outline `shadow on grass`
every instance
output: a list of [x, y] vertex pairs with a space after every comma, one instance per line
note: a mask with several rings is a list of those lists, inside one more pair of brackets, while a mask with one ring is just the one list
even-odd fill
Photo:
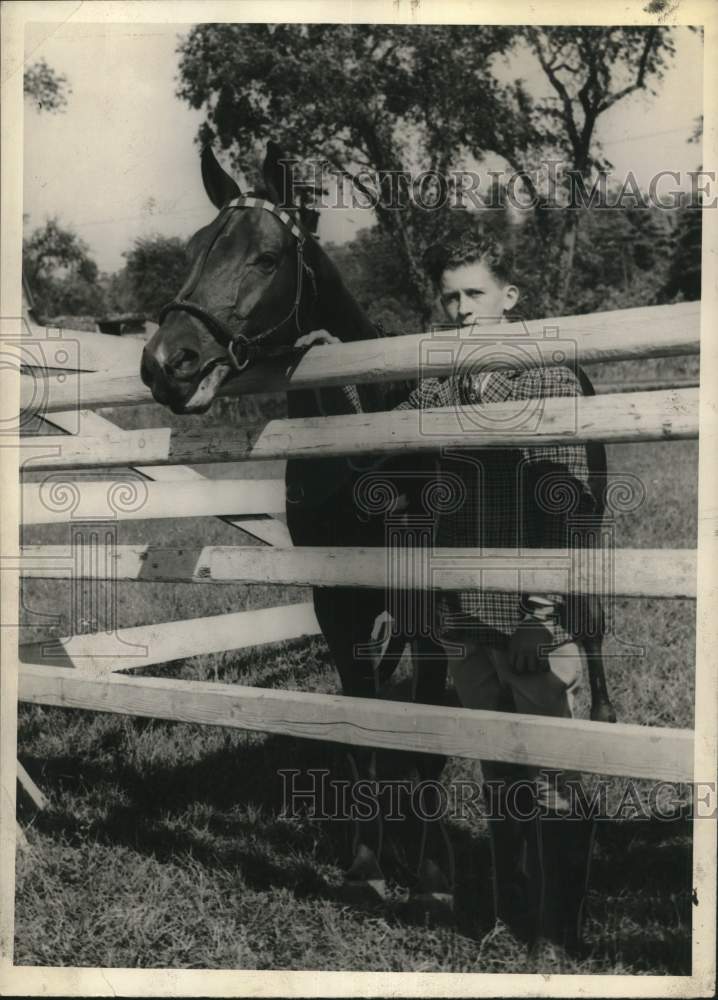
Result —
[[[77, 756], [38, 757], [27, 761], [29, 769], [57, 792], [52, 807], [35, 817], [38, 830], [80, 845], [90, 840], [109, 845], [122, 845], [164, 861], [190, 857], [211, 868], [237, 869], [242, 882], [253, 888], [286, 887], [298, 897], [335, 898], [340, 872], [350, 861], [351, 825], [347, 820], [322, 820], [308, 817], [301, 809], [292, 817], [285, 817], [285, 783], [280, 772], [288, 768], [298, 771], [297, 789], [307, 788], [310, 771], [327, 772], [327, 781], [348, 775], [342, 746], [277, 736], [260, 738], [250, 733], [246, 745], [225, 746], [191, 762], [131, 763], [121, 753], [120, 740], [104, 739], [101, 763]], [[453, 829], [452, 840], [461, 877], [457, 895], [457, 920], [468, 932], [478, 924], [485, 929], [491, 921], [488, 844], [468, 829]], [[419, 858], [419, 824], [386, 823], [387, 854], [395, 858], [386, 865], [386, 874], [406, 885], [412, 859]], [[424, 919], [399, 906], [395, 914], [405, 923], [422, 923]], [[88, 793], [105, 805], [102, 809], [77, 808]], [[408, 773], [398, 755], [386, 755], [395, 774]]]
[[[51, 807], [35, 816], [36, 829], [80, 846], [90, 841], [126, 847], [169, 863], [188, 858], [211, 869], [236, 871], [238, 883], [257, 890], [287, 889], [297, 898], [335, 900], [340, 871], [349, 861], [350, 835], [349, 822], [312, 819], [300, 811], [294, 818], [284, 818], [285, 788], [279, 771], [290, 768], [299, 772], [298, 785], [306, 788], [309, 770], [328, 772], [328, 780], [346, 773], [341, 766], [345, 751], [341, 746], [286, 737], [248, 734], [244, 743], [228, 743], [191, 761], [144, 759], [143, 753], [163, 736], [167, 724], [153, 722], [142, 728], [140, 750], [129, 755], [121, 733], [104, 735], [100, 762], [81, 756], [51, 756], [26, 760], [27, 769], [55, 791]], [[690, 974], [691, 961], [692, 823], [686, 818], [669, 821], [649, 820], [601, 821], [592, 871], [586, 930], [587, 953], [596, 960], [635, 969], [661, 968], [672, 974]], [[489, 842], [477, 829], [453, 825], [451, 831], [457, 869], [456, 928], [466, 936], [479, 937], [492, 926]], [[423, 926], [425, 918], [400, 904], [381, 915], [406, 925]], [[419, 851], [411, 829], [404, 843], [399, 828], [387, 824], [388, 841], [399, 841], [409, 856]]]
[[691, 971], [692, 875], [692, 822], [683, 817], [672, 820], [657, 819], [606, 821], [600, 823], [591, 874], [591, 889], [588, 902], [586, 936], [587, 947], [595, 955], [605, 956], [618, 965], [640, 969], [660, 968], [673, 975], [689, 975]]
[[681, 817], [670, 820], [648, 819], [600, 822], [598, 830], [598, 846], [592, 868], [592, 880], [605, 892], [615, 894], [645, 889], [649, 885], [654, 885], [664, 893], [686, 893], [690, 898], [692, 882], [692, 823], [688, 818]]

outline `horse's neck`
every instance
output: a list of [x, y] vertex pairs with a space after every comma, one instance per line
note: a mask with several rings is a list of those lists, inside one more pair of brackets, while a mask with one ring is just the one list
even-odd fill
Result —
[[337, 266], [317, 242], [312, 241], [308, 248], [308, 258], [314, 273], [317, 295], [310, 319], [313, 329], [323, 328], [343, 342], [348, 342], [367, 339], [374, 339], [380, 335], [361, 306], [348, 289]]
[[320, 292], [317, 314], [320, 325], [331, 334], [344, 342], [377, 338], [379, 334], [367, 315], [342, 282], [333, 284], [324, 295]]
[[[317, 299], [309, 315], [305, 317], [303, 326], [306, 333], [322, 328], [345, 343], [356, 340], [371, 340], [381, 335], [342, 280], [332, 261], [317, 247], [318, 253], [313, 262], [317, 284]], [[289, 393], [287, 404], [290, 417], [308, 417], [323, 414], [353, 413], [353, 405], [348, 395], [337, 385], [326, 389], [306, 390]], [[369, 385], [359, 385], [357, 391], [363, 412], [374, 412], [385, 408], [383, 386]]]
[[[335, 265], [320, 247], [315, 244], [315, 256], [312, 261], [314, 267], [317, 286], [317, 298], [313, 310], [305, 322], [308, 332], [317, 329], [325, 329], [333, 336], [345, 343], [361, 340], [374, 339], [382, 335], [345, 285]], [[311, 412], [338, 413], [347, 412], [351, 404], [339, 388], [328, 390], [320, 390], [301, 399], [295, 393], [289, 407], [294, 410], [298, 407], [304, 410], [304, 415], [311, 415], [306, 407], [311, 407]], [[362, 408], [366, 412], [372, 412], [386, 408], [386, 394], [384, 385], [357, 385], [357, 390]]]
[[[385, 336], [383, 332], [375, 326], [347, 288], [333, 263], [321, 250], [313, 262], [317, 279], [317, 300], [314, 309], [308, 319], [308, 330], [323, 328], [343, 342], [374, 339]], [[300, 482], [307, 498], [331, 493], [337, 482], [350, 482], [359, 474], [358, 463], [343, 458], [313, 461], [291, 459], [287, 467], [287, 480]], [[352, 412], [348, 397], [339, 386], [321, 390], [307, 390], [288, 393], [288, 411], [290, 417], [311, 416]], [[407, 383], [393, 383], [376, 382], [356, 386], [362, 410], [368, 412], [390, 410], [406, 397], [413, 386]], [[377, 469], [385, 464], [383, 460], [376, 460]], [[416, 457], [412, 455], [413, 469], [416, 464]]]

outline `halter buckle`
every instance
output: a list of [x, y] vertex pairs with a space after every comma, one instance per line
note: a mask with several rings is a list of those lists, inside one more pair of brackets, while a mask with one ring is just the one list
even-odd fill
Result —
[[242, 334], [237, 334], [229, 342], [226, 347], [227, 352], [233, 366], [237, 372], [242, 372], [246, 370], [254, 359], [255, 347], [247, 337]]

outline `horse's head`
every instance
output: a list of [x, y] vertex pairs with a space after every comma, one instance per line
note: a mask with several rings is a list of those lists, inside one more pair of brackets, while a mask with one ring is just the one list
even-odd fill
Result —
[[297, 221], [281, 207], [291, 205], [291, 180], [286, 174], [280, 148], [270, 141], [263, 169], [265, 191], [243, 198], [235, 181], [222, 169], [208, 146], [202, 154], [202, 177], [209, 198], [220, 211], [215, 220], [195, 234], [189, 242], [190, 272], [176, 298], [161, 310], [159, 328], [144, 348], [140, 375], [157, 401], [177, 413], [200, 413], [208, 409], [223, 383], [244, 369], [269, 346], [292, 343], [301, 331], [300, 311], [304, 318], [314, 275], [303, 254], [313, 244]]

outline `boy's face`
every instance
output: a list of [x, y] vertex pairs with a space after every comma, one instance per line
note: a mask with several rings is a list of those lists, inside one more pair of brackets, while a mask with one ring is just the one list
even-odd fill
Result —
[[449, 319], [460, 326], [483, 325], [499, 322], [504, 313], [512, 309], [518, 298], [518, 290], [515, 285], [505, 284], [498, 280], [483, 261], [477, 260], [457, 267], [446, 269], [441, 276], [439, 288], [442, 305]]

